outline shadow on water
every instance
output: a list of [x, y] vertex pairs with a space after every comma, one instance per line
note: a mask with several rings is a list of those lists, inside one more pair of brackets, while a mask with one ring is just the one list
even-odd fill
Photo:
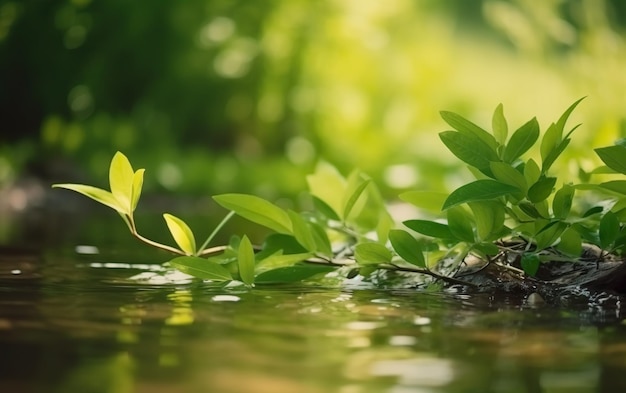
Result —
[[87, 244], [106, 244], [126, 235], [119, 227], [102, 232], [108, 223], [99, 222], [100, 239], [86, 244], [88, 229], [73, 234], [83, 246], [47, 246], [37, 250], [3, 247], [0, 256], [0, 392], [89, 392], [100, 393], [161, 392], [340, 392], [607, 392], [626, 391], [626, 329], [618, 308], [600, 308], [578, 303], [561, 309], [544, 305], [530, 307], [521, 298], [449, 291], [433, 293], [404, 289], [378, 289], [352, 285], [322, 286], [313, 282], [296, 286], [267, 286], [250, 289], [239, 286], [222, 286], [194, 281], [165, 269], [159, 264], [168, 258], [139, 246], [105, 252]]

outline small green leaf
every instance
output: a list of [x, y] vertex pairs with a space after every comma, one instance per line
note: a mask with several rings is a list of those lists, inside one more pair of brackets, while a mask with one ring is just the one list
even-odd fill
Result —
[[475, 239], [473, 231], [472, 222], [470, 217], [461, 206], [455, 206], [447, 209], [447, 218], [449, 230], [458, 240], [470, 243], [473, 243]]
[[51, 187], [56, 188], [61, 188], [71, 190], [77, 192], [90, 198], [96, 201], [117, 211], [121, 214], [126, 214], [126, 208], [120, 205], [116, 198], [110, 192], [96, 187], [78, 184], [55, 184]]
[[508, 126], [503, 110], [503, 105], [500, 103], [496, 108], [493, 114], [492, 119], [492, 127], [495, 138], [501, 145], [504, 145], [506, 141], [508, 133]]
[[171, 266], [182, 272], [203, 280], [226, 281], [232, 280], [232, 277], [229, 271], [221, 265], [211, 261], [202, 258], [189, 256], [180, 256], [169, 261]]
[[293, 230], [293, 233], [296, 239], [303, 247], [309, 251], [316, 252], [316, 244], [312, 232], [304, 218], [299, 214], [289, 209], [288, 214], [290, 218]]
[[540, 177], [542, 172], [537, 164], [533, 159], [529, 159], [524, 166], [524, 176], [526, 180], [526, 184], [530, 185], [534, 184], [538, 181]]
[[313, 264], [297, 264], [297, 265], [281, 267], [276, 269], [266, 271], [260, 274], [256, 278], [256, 284], [291, 283], [303, 280], [319, 274], [327, 273], [335, 270], [337, 268], [330, 266], [320, 266]]
[[447, 197], [447, 193], [440, 192], [424, 191], [410, 191], [399, 194], [399, 198], [402, 200], [415, 206], [429, 211], [435, 213], [439, 213], [444, 202]]
[[172, 236], [182, 251], [184, 251], [187, 255], [191, 255], [195, 254], [196, 250], [196, 245], [194, 236], [191, 230], [186, 223], [182, 220], [170, 214], [165, 213], [163, 216], [169, 229]]
[[504, 226], [505, 212], [503, 205], [501, 203], [494, 201], [477, 201], [468, 204], [473, 213], [476, 226], [477, 237], [482, 241], [486, 241], [493, 240], [494, 234], [497, 238]]
[[455, 237], [452, 233], [447, 225], [432, 221], [424, 220], [408, 220], [403, 222], [404, 225], [413, 230], [424, 235], [436, 238], [443, 239], [454, 239]]
[[141, 195], [143, 184], [144, 175], [145, 169], [139, 169], [134, 173], [133, 178], [132, 196], [131, 203], [131, 212], [133, 212], [136, 208]]
[[307, 182], [311, 195], [322, 201], [334, 211], [335, 216], [339, 217], [340, 213], [343, 212], [344, 205], [343, 200], [345, 191], [347, 186], [345, 178], [338, 172], [338, 170], [327, 162], [321, 161], [317, 166], [314, 173], [306, 177]]
[[344, 221], [347, 220], [350, 214], [358, 200], [362, 196], [363, 192], [370, 183], [371, 179], [366, 179], [360, 182], [352, 191], [352, 187], [348, 187], [347, 191], [348, 191], [349, 196], [346, 200], [344, 206], [343, 213], [342, 217]]
[[[556, 221], [552, 221], [542, 227], [537, 233], [535, 237], [537, 251], [542, 250], [555, 244], [559, 239], [561, 235], [567, 227], [565, 223]], [[535, 223], [537, 228], [543, 224], [543, 220], [539, 220]]]
[[539, 257], [535, 254], [523, 254], [521, 260], [521, 264], [522, 268], [526, 274], [532, 277], [536, 274], [538, 270], [541, 263]]
[[458, 205], [469, 202], [494, 199], [509, 194], [513, 194], [519, 192], [519, 188], [490, 179], [481, 179], [465, 185], [452, 192], [443, 204], [442, 211]]
[[620, 226], [618, 218], [616, 214], [608, 210], [604, 215], [600, 221], [599, 231], [599, 235], [600, 245], [603, 249], [608, 249], [611, 245], [616, 240], [620, 233]]
[[[267, 257], [260, 259], [261, 255], [260, 253], [255, 256], [257, 261], [255, 270], [260, 273], [271, 270], [284, 267], [291, 266], [295, 264], [306, 260], [313, 257], [315, 255], [311, 253], [282, 254], [282, 251], [277, 251], [277, 252]], [[255, 278], [255, 282], [257, 281]]]
[[311, 196], [312, 198], [314, 207], [316, 212], [320, 214], [325, 218], [331, 220], [340, 221], [340, 217], [338, 215], [327, 203], [315, 196]]
[[595, 149], [595, 151], [603, 162], [610, 168], [622, 174], [626, 174], [626, 147], [622, 145], [616, 145], [612, 146], [600, 148]]
[[556, 182], [556, 178], [552, 177], [548, 177], [542, 176], [538, 181], [529, 188], [527, 197], [531, 202], [536, 203], [540, 202], [546, 199], [552, 193], [554, 186]]
[[125, 213], [130, 214], [132, 210], [132, 206], [134, 177], [134, 172], [128, 159], [125, 155], [118, 151], [114, 156], [111, 162], [109, 172], [109, 179], [111, 191], [114, 197], [118, 200], [119, 204], [125, 208]]
[[316, 223], [309, 223], [313, 237], [316, 252], [329, 257], [333, 255], [330, 241], [328, 235], [325, 230], [322, 226]]
[[502, 162], [491, 162], [490, 167], [495, 178], [497, 180], [502, 183], [508, 184], [515, 187], [519, 189], [521, 194], [525, 195], [527, 191], [528, 186], [525, 179], [524, 175], [508, 163]]
[[403, 230], [391, 230], [389, 233], [389, 239], [393, 248], [399, 256], [408, 262], [419, 267], [426, 268], [426, 262], [422, 250], [421, 244], [412, 236], [407, 232]]
[[574, 195], [575, 191], [574, 187], [570, 185], [564, 184], [555, 194], [552, 205], [554, 217], [560, 219], [566, 219], [571, 209]]
[[254, 250], [250, 241], [248, 237], [244, 235], [241, 240], [239, 245], [238, 252], [238, 258], [239, 275], [242, 281], [247, 285], [253, 285], [255, 280], [255, 255]]
[[586, 218], [591, 216], [597, 214], [601, 213], [604, 209], [600, 206], [596, 206], [589, 208], [584, 214], [583, 212], [582, 218]]
[[498, 145], [496, 139], [490, 134], [479, 126], [455, 113], [446, 111], [442, 111], [440, 112], [442, 119], [456, 130], [464, 134], [477, 137], [482, 141], [490, 148], [495, 151]]
[[534, 118], [523, 125], [513, 133], [503, 152], [503, 160], [506, 162], [511, 163], [532, 147], [539, 137], [539, 125], [536, 118]]
[[288, 214], [284, 210], [268, 201], [256, 196], [244, 194], [223, 194], [212, 197], [216, 202], [222, 206], [233, 211], [240, 216], [258, 224], [280, 233], [292, 234], [291, 221]]
[[539, 212], [535, 205], [531, 203], [526, 201], [523, 201], [518, 204], [519, 209], [524, 213], [530, 217], [533, 218], [547, 218]]
[[485, 174], [490, 175], [490, 162], [499, 160], [497, 152], [480, 139], [470, 134], [465, 134], [453, 131], [445, 131], [438, 134], [441, 140], [452, 153], [458, 158], [464, 162], [478, 169]]
[[570, 227], [561, 234], [561, 238], [560, 242], [556, 246], [558, 250], [566, 254], [578, 258], [582, 253], [582, 240], [580, 235], [574, 228]]
[[490, 242], [484, 242], [482, 243], [474, 244], [473, 249], [476, 251], [486, 256], [492, 256], [497, 255], [500, 251], [499, 247], [496, 245]]
[[377, 264], [390, 263], [392, 258], [391, 252], [383, 245], [379, 243], [371, 242], [366, 242], [364, 243], [360, 243], [355, 246], [355, 259], [359, 265], [372, 265]]

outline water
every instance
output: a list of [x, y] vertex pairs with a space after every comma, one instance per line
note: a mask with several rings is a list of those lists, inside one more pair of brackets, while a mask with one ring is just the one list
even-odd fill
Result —
[[144, 261], [153, 258], [142, 254], [91, 254], [98, 250], [84, 247], [44, 253], [4, 250], [0, 265], [0, 392], [274, 392], [395, 392], [623, 392], [626, 367], [626, 327], [612, 310], [596, 310], [583, 306], [566, 309], [526, 306], [521, 298], [453, 293], [426, 293], [409, 290], [384, 290], [308, 285], [246, 289], [240, 286], [224, 287], [191, 281], [162, 271], [159, 265]]

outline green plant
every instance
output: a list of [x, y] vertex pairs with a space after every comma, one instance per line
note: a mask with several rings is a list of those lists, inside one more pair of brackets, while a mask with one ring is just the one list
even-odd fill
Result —
[[[551, 167], [565, 149], [576, 126], [565, 133], [566, 121], [582, 99], [574, 103], [541, 135], [537, 119], [532, 119], [510, 134], [501, 104], [494, 111], [491, 133], [457, 114], [442, 111], [441, 116], [454, 130], [439, 133], [443, 143], [455, 156], [468, 165], [476, 179], [447, 194], [419, 191], [412, 191], [399, 195], [401, 199], [435, 214], [444, 213], [444, 218], [406, 220], [403, 225], [422, 236], [418, 238], [407, 230], [396, 228], [374, 183], [357, 170], [345, 178], [332, 166], [323, 162], [307, 178], [312, 209], [300, 212], [284, 209], [260, 197], [243, 194], [226, 194], [214, 196], [214, 201], [230, 211], [200, 247], [196, 246], [194, 234], [184, 221], [170, 214], [164, 214], [164, 219], [178, 248], [149, 240], [138, 233], [133, 214], [140, 198], [144, 169], [134, 171], [128, 159], [119, 151], [113, 158], [109, 171], [110, 191], [78, 184], [58, 184], [54, 186], [79, 192], [117, 211], [133, 235], [144, 243], [179, 255], [168, 262], [174, 267], [199, 278], [217, 281], [239, 280], [247, 285], [294, 282], [343, 267], [348, 278], [358, 273], [366, 276], [379, 269], [421, 273], [450, 282], [465, 283], [440, 269], [442, 260], [455, 269], [470, 253], [489, 263], [497, 263], [507, 267], [517, 263], [526, 274], [534, 276], [543, 261], [571, 261], [580, 257], [585, 243], [597, 244], [607, 253], [621, 253], [626, 243], [626, 235], [622, 224], [626, 218], [626, 180], [613, 180], [597, 184], [575, 184], [561, 182], [549, 172]], [[217, 232], [234, 213], [271, 231], [261, 246], [254, 246], [246, 235], [232, 237], [230, 244], [208, 247]], [[606, 166], [593, 172], [626, 174], [626, 142], [595, 150]], [[574, 201], [576, 190], [584, 190], [603, 197], [602, 203], [580, 212]], [[539, 148], [540, 162], [526, 156], [534, 146]]]

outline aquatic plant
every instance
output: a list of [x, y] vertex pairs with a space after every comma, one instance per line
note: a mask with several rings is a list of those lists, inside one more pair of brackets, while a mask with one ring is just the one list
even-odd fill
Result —
[[[471, 255], [487, 264], [497, 264], [533, 277], [543, 262], [558, 261], [573, 262], [582, 257], [585, 245], [592, 244], [601, 247], [603, 255], [621, 254], [626, 244], [626, 180], [614, 180], [598, 183], [587, 182], [593, 174], [626, 174], [626, 142], [620, 140], [613, 146], [599, 148], [594, 151], [606, 165], [588, 173], [581, 171], [585, 181], [578, 184], [564, 183], [549, 170], [567, 147], [578, 125], [566, 130], [567, 119], [582, 99], [572, 104], [542, 135], [536, 118], [531, 119], [511, 133], [501, 104], [494, 110], [491, 133], [454, 112], [441, 112], [442, 119], [453, 129], [439, 133], [439, 137], [452, 154], [468, 166], [475, 179], [447, 194], [418, 190], [400, 194], [401, 199], [431, 213], [432, 219], [411, 219], [403, 222], [404, 228], [396, 227], [376, 186], [366, 175], [355, 170], [346, 178], [329, 164], [322, 161], [307, 179], [312, 210], [298, 212], [283, 208], [259, 196], [243, 194], [218, 194], [212, 198], [229, 212], [199, 248], [191, 228], [178, 217], [165, 213], [164, 219], [177, 247], [159, 243], [146, 238], [138, 233], [133, 214], [141, 196], [144, 169], [134, 170], [126, 156], [119, 152], [112, 159], [109, 171], [110, 191], [82, 184], [57, 184], [53, 186], [78, 192], [117, 211], [128, 227], [131, 234], [143, 242], [178, 255], [168, 262], [172, 267], [201, 279], [217, 281], [239, 280], [247, 285], [294, 282], [339, 269], [348, 277], [368, 276], [377, 270], [404, 271], [426, 274], [437, 280], [472, 285], [454, 277], [455, 270]], [[271, 231], [260, 246], [253, 245], [247, 235], [233, 236], [228, 245], [210, 245], [216, 234], [234, 213]], [[593, 205], [583, 209], [575, 194], [583, 191], [588, 193], [586, 200], [596, 200]], [[538, 146], [540, 161], [528, 156], [532, 148]]]

